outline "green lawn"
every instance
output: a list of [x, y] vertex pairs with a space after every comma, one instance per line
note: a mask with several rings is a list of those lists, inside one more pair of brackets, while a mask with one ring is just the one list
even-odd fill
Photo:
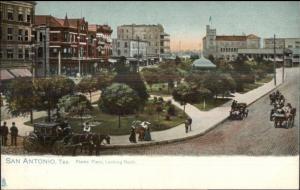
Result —
[[[93, 118], [92, 121], [97, 121], [101, 123], [99, 125], [92, 128], [92, 131], [103, 134], [118, 135], [122, 135], [129, 134], [130, 130], [131, 124], [134, 120], [148, 121], [153, 124], [151, 124], [151, 130], [156, 131], [165, 130], [176, 126], [184, 122], [187, 117], [183, 112], [183, 111], [178, 108], [176, 110], [177, 116], [171, 117], [170, 121], [165, 120], [166, 111], [159, 114], [159, 118], [157, 113], [153, 111], [149, 111], [150, 107], [147, 106], [144, 112], [137, 115], [134, 114], [132, 115], [121, 116], [121, 126], [122, 127], [118, 128], [118, 115], [112, 115], [104, 113], [97, 107], [95, 109], [92, 113]], [[81, 119], [67, 118], [70, 124], [75, 132], [81, 132]], [[39, 118], [34, 120], [34, 122], [44, 121], [45, 118]], [[25, 125], [30, 125], [30, 122], [26, 122]]]
[[262, 79], [257, 80], [256, 83], [266, 83], [270, 82], [273, 78], [273, 76], [269, 75], [267, 76]]
[[209, 99], [205, 101], [205, 109], [204, 106], [204, 102], [203, 100], [198, 103], [192, 104], [200, 110], [203, 111], [208, 111], [214, 108], [222, 105], [227, 102], [231, 100], [231, 99], [226, 98], [222, 99], [224, 98], [220, 98], [216, 99]]

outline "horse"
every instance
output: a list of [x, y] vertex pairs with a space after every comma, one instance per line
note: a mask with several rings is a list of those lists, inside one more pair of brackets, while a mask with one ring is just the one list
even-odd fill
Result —
[[107, 144], [110, 144], [110, 137], [109, 135], [105, 135], [93, 133], [89, 133], [91, 134], [74, 134], [69, 138], [68, 143], [69, 145], [73, 145], [73, 149], [72, 154], [74, 157], [76, 154], [77, 148], [80, 147], [82, 153], [83, 148], [85, 148], [87, 147], [89, 151], [89, 155], [93, 155], [92, 154], [95, 149], [96, 155], [99, 155], [99, 152], [102, 141], [105, 140]]

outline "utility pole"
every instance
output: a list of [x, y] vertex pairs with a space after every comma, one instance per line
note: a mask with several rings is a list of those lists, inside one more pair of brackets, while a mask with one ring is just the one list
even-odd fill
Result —
[[282, 73], [282, 84], [284, 81], [284, 76], [285, 62], [285, 39], [283, 39], [284, 41], [283, 54], [283, 60]]
[[273, 38], [274, 48], [274, 58], [273, 62], [274, 76], [274, 84], [276, 87], [276, 57], [275, 59], [276, 55], [276, 46], [275, 37], [276, 37], [274, 33], [274, 40]]
[[61, 73], [61, 52], [59, 49], [58, 56], [58, 74], [60, 77]]
[[45, 29], [45, 33], [43, 37], [44, 37], [44, 77], [48, 76], [47, 75], [47, 62], [46, 47], [46, 27]]

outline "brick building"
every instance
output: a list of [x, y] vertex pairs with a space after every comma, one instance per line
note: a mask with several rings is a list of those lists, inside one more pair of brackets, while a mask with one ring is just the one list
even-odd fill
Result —
[[35, 17], [36, 41], [36, 63], [38, 75], [49, 75], [62, 74], [72, 76], [76, 75], [78, 72], [81, 75], [89, 74], [95, 71], [96, 67], [109, 58], [111, 51], [109, 48], [109, 44], [111, 44], [110, 37], [112, 31], [109, 26], [93, 25], [89, 26], [87, 21], [83, 18], [69, 19], [66, 14], [64, 19], [57, 18], [50, 15], [38, 15]]
[[32, 28], [34, 20], [35, 8], [36, 3], [33, 1], [0, 1], [0, 58], [1, 80], [8, 80], [12, 79], [16, 77], [27, 77], [31, 76], [32, 62]]

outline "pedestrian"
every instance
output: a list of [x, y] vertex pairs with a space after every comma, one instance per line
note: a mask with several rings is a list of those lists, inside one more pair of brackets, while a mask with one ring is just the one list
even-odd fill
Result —
[[189, 131], [191, 131], [191, 130], [192, 126], [191, 128], [192, 124], [192, 118], [190, 117], [188, 118], [189, 124]]
[[3, 125], [2, 127], [1, 125], [1, 138], [2, 140], [1, 141], [3, 146], [7, 146], [7, 142], [8, 136], [9, 131], [7, 125], [6, 124], [8, 123], [4, 122]]
[[189, 122], [187, 118], [185, 121], [185, 132], [188, 133], [189, 126]]
[[150, 132], [150, 127], [149, 125], [146, 129], [144, 136], [144, 140], [147, 141], [151, 141], [152, 140]]
[[135, 129], [136, 128], [132, 127], [130, 132], [129, 141], [132, 143], [136, 143], [137, 142], [136, 139]]
[[15, 145], [16, 147], [17, 145], [17, 139], [18, 133], [18, 129], [15, 125], [15, 122], [12, 122], [12, 127], [10, 128], [11, 136], [11, 146]]

